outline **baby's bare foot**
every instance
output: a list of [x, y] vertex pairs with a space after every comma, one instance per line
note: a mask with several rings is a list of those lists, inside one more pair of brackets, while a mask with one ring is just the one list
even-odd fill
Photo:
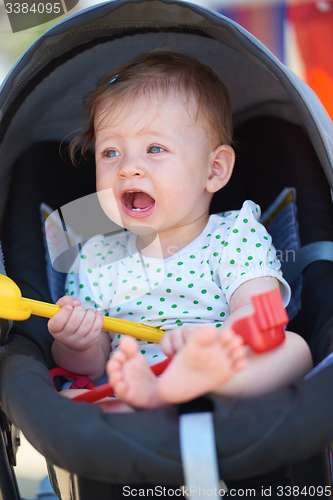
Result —
[[230, 379], [236, 371], [242, 370], [246, 366], [247, 358], [246, 349], [243, 344], [243, 340], [231, 330], [220, 331], [215, 327], [208, 324], [195, 328], [187, 343], [174, 357], [171, 363], [158, 381], [158, 392], [161, 398], [168, 403], [176, 403], [188, 401], [209, 392], [216, 390]]
[[158, 396], [156, 384], [157, 380], [155, 376], [152, 372], [145, 359], [138, 349], [137, 343], [132, 337], [121, 337], [119, 346], [107, 363], [106, 370], [109, 377], [109, 381], [117, 396], [127, 403], [137, 408], [155, 408], [161, 406], [163, 403]]

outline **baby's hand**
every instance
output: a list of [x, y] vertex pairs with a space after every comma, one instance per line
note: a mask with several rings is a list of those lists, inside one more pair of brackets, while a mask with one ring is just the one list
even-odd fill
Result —
[[197, 326], [184, 326], [182, 327], [178, 327], [172, 330], [166, 331], [161, 340], [161, 347], [163, 351], [166, 356], [171, 356], [181, 349], [187, 342], [188, 338], [192, 335], [194, 330]]
[[71, 349], [77, 351], [83, 351], [88, 349], [97, 342], [102, 328], [103, 320], [103, 316], [101, 312], [90, 309], [86, 309], [81, 305], [80, 301], [69, 296], [64, 296], [57, 301], [57, 305], [62, 307], [48, 322], [48, 328], [51, 335], [59, 342]]

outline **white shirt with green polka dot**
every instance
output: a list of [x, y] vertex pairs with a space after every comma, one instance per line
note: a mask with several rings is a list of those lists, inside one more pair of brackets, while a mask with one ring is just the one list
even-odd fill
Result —
[[[270, 237], [265, 228], [258, 222], [260, 217], [260, 207], [251, 201], [245, 201], [241, 210], [211, 215], [205, 228], [199, 236], [184, 248], [164, 259], [148, 258], [139, 253], [136, 248], [136, 234], [125, 231], [108, 236], [96, 235], [85, 244], [79, 258], [79, 272], [70, 271], [66, 283], [66, 293], [79, 299], [86, 308], [92, 308], [112, 317], [122, 318], [167, 330], [184, 325], [196, 325], [212, 323], [219, 328], [229, 314], [229, 304], [232, 293], [243, 283], [253, 278], [269, 276], [278, 278], [285, 307], [290, 299], [290, 287], [283, 278], [280, 269], [280, 264]], [[149, 365], [165, 358], [158, 345], [139, 340], [141, 351], [146, 355]], [[111, 334], [113, 349], [117, 347], [120, 335]], [[78, 269], [77, 261], [72, 268]]]

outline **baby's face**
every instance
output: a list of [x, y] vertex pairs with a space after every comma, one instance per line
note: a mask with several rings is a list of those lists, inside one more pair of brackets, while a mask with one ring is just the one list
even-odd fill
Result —
[[208, 218], [208, 212], [211, 194], [205, 189], [210, 172], [210, 159], [214, 148], [196, 117], [197, 108], [193, 98], [185, 106], [177, 95], [172, 93], [166, 96], [157, 94], [147, 97], [143, 96], [131, 102], [125, 101], [112, 108], [112, 113], [105, 111], [109, 103], [103, 103], [95, 119], [95, 148], [98, 191], [112, 189], [124, 227], [147, 226], [160, 233], [164, 231], [171, 232], [176, 228], [187, 225], [204, 216]]

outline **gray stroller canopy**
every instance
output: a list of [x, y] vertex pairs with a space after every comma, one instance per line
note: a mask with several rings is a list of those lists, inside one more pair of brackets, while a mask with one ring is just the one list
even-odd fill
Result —
[[302, 126], [307, 130], [330, 183], [333, 187], [332, 160], [333, 129], [331, 120], [315, 95], [292, 71], [278, 61], [267, 48], [245, 30], [231, 20], [204, 8], [183, 1], [136, 1], [126, 2], [119, 0], [104, 3], [71, 16], [46, 32], [26, 51], [7, 77], [0, 92], [0, 154], [1, 160], [0, 183], [1, 189], [5, 189], [11, 167], [16, 158], [33, 143], [46, 140], [60, 140], [81, 126], [82, 97], [94, 87], [101, 76], [115, 67], [139, 54], [160, 46], [182, 51], [211, 66], [229, 90], [233, 106], [234, 124], [238, 125], [249, 118], [262, 115], [279, 117]]

